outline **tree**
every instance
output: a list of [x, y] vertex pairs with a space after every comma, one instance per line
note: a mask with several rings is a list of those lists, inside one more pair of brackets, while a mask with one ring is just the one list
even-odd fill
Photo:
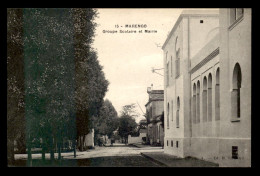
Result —
[[13, 164], [14, 156], [14, 142], [21, 133], [25, 138], [28, 155], [28, 163], [31, 167], [31, 149], [34, 145], [33, 141], [42, 141], [42, 159], [45, 160], [45, 152], [50, 151], [52, 162], [54, 159], [54, 154], [55, 146], [58, 146], [59, 159], [61, 159], [61, 146], [65, 140], [72, 140], [75, 145], [77, 136], [87, 134], [90, 128], [93, 128], [92, 118], [97, 117], [105, 95], [108, 86], [108, 82], [97, 59], [98, 56], [95, 50], [91, 48], [94, 36], [95, 26], [94, 19], [97, 14], [95, 9], [31, 9], [8, 9], [7, 26], [8, 31], [7, 36], [8, 51], [7, 64], [8, 75], [7, 78], [8, 83], [7, 122], [8, 128], [7, 132], [8, 142], [8, 160]]
[[121, 115], [119, 119], [119, 124], [118, 133], [121, 137], [125, 139], [125, 143], [129, 142], [128, 141], [128, 135], [135, 134], [136, 134], [137, 130], [137, 123], [135, 122], [135, 118], [139, 115], [136, 111], [136, 105], [134, 104], [129, 104], [131, 105], [127, 105], [123, 106], [121, 113]]
[[113, 134], [113, 133], [118, 127], [118, 118], [117, 113], [114, 107], [110, 101], [106, 99], [103, 104], [100, 110], [99, 117], [95, 119], [95, 134], [107, 135], [110, 139]]
[[94, 20], [97, 16], [97, 11], [93, 9], [83, 9], [79, 8], [73, 9], [74, 35], [75, 75], [75, 82], [76, 86], [75, 89], [76, 115], [77, 133], [77, 137], [79, 144], [79, 149], [83, 150], [84, 139], [85, 140], [84, 136], [87, 135], [94, 126], [93, 122], [95, 118], [98, 118], [100, 109], [102, 105], [103, 101], [109, 82], [105, 78], [102, 68], [97, 59], [98, 57], [97, 53], [91, 46], [95, 32], [96, 22], [95, 24]]
[[140, 120], [139, 125], [140, 129], [146, 129], [147, 127], [147, 120], [146, 119], [144, 120]]
[[119, 125], [118, 132], [119, 136], [121, 136], [125, 141], [126, 144], [128, 141], [128, 135], [134, 134], [136, 130], [137, 124], [133, 118], [133, 117], [125, 115], [126, 116], [121, 116], [119, 119]]
[[124, 116], [130, 116], [134, 118], [138, 117], [140, 115], [136, 110], [136, 106], [137, 108], [136, 104], [132, 103], [133, 104], [126, 105], [122, 107], [121, 115]]
[[[30, 154], [33, 139], [42, 139], [42, 158], [45, 159], [45, 154], [46, 150], [50, 150], [52, 162], [54, 159], [54, 154], [55, 146], [58, 145], [59, 159], [61, 159], [61, 151], [60, 153], [61, 144], [66, 134], [67, 135], [66, 131], [70, 131], [70, 137], [75, 135], [75, 122], [73, 123], [75, 111], [74, 98], [75, 81], [74, 70], [75, 70], [73, 46], [73, 26], [72, 13], [71, 9], [23, 9], [23, 13], [24, 25], [23, 24], [24, 37], [25, 91], [26, 133], [29, 163], [31, 158], [31, 152]], [[72, 124], [67, 124], [72, 122]]]
[[7, 149], [7, 153], [8, 165], [14, 165], [14, 140], [17, 140], [20, 147], [20, 152], [25, 152], [25, 140], [23, 140], [25, 135], [25, 121], [24, 98], [24, 76], [23, 43], [23, 22], [22, 9], [8, 9], [7, 12]]

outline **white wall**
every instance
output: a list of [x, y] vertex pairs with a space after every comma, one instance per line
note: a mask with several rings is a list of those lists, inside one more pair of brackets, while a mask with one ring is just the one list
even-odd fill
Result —
[[[220, 100], [220, 114], [221, 118], [220, 131], [219, 153], [221, 158], [223, 157], [224, 159], [219, 160], [221, 166], [251, 166], [251, 9], [244, 8], [244, 17], [231, 28], [228, 17], [229, 9], [224, 9], [220, 9], [220, 24], [221, 28], [220, 37], [221, 41], [220, 42], [221, 51], [220, 56], [220, 87], [221, 91]], [[239, 62], [242, 74], [241, 93], [240, 99], [241, 101], [241, 116], [238, 122], [232, 121], [231, 104], [232, 81], [234, 65]], [[231, 158], [232, 154], [232, 146], [238, 146], [238, 156], [241, 158], [235, 160]]]
[[[206, 42], [213, 38], [218, 32], [215, 28], [219, 27], [219, 21], [218, 17], [190, 17], [190, 58], [194, 58], [192, 57], [205, 46]], [[200, 20], [203, 20], [203, 23], [200, 23]]]
[[93, 147], [94, 147], [94, 129], [92, 129], [92, 131], [85, 136], [85, 142], [84, 146]]
[[128, 135], [128, 144], [141, 143], [143, 142], [142, 137], [146, 137], [146, 133], [139, 133], [141, 134], [137, 137], [133, 137], [130, 135]]

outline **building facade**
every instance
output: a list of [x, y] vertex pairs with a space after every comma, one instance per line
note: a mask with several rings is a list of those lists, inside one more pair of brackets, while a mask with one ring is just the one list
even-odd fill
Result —
[[204, 10], [195, 10], [183, 11], [173, 28], [163, 46], [164, 54], [164, 66], [165, 70], [164, 77], [165, 82], [164, 87], [165, 135], [165, 153], [171, 154], [181, 157], [192, 156], [217, 163], [221, 166], [251, 166], [251, 9], [236, 9]]
[[162, 90], [151, 90], [149, 87], [147, 91], [147, 92], [149, 95], [149, 99], [147, 104], [145, 105], [146, 109], [147, 129], [147, 142], [148, 142], [152, 145], [158, 145], [163, 146], [164, 144], [164, 129], [161, 118], [163, 113], [164, 107], [164, 91]]

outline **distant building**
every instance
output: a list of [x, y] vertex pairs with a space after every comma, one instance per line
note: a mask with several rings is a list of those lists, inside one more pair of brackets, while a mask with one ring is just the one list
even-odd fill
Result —
[[141, 120], [139, 122], [139, 136], [142, 136], [142, 142], [144, 145], [147, 141], [147, 120], [145, 119]]
[[221, 166], [251, 166], [251, 9], [236, 8], [230, 9], [223, 8], [219, 11], [211, 10], [185, 10], [178, 19], [163, 46], [164, 56], [164, 88], [165, 136], [165, 147], [163, 152], [181, 157], [192, 156], [217, 163]]
[[164, 106], [163, 108], [164, 98], [164, 91], [162, 90], [152, 90], [149, 88], [148, 87], [147, 93], [149, 94], [149, 98], [148, 103], [144, 106], [146, 106], [146, 110], [147, 128], [147, 142], [148, 142], [152, 145], [163, 145], [164, 143], [164, 129], [162, 125], [162, 122], [161, 117], [163, 112]]
[[[84, 140], [83, 147], [84, 149], [93, 148], [94, 148], [94, 129], [92, 129], [88, 134], [83, 136], [82, 139], [83, 137], [86, 139], [82, 140], [84, 139], [81, 140], [83, 142]], [[78, 149], [80, 146], [80, 141], [78, 143]]]
[[144, 143], [146, 142], [147, 130], [148, 129], [140, 129], [139, 132], [139, 136], [135, 136], [133, 137], [130, 135], [128, 135], [128, 144], [141, 143], [139, 144]]

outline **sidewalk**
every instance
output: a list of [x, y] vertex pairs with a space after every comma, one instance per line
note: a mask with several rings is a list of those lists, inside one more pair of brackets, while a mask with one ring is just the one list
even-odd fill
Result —
[[167, 154], [166, 154], [163, 152], [142, 152], [141, 155], [152, 160], [153, 161], [162, 166], [169, 167], [218, 167], [218, 164], [202, 160], [194, 158], [188, 157], [190, 158], [179, 158], [175, 156]]
[[133, 144], [129, 144], [127, 145], [132, 145], [138, 148], [156, 148], [160, 149], [163, 147], [159, 146], [154, 146], [148, 145], [144, 145], [140, 143], [135, 143]]

